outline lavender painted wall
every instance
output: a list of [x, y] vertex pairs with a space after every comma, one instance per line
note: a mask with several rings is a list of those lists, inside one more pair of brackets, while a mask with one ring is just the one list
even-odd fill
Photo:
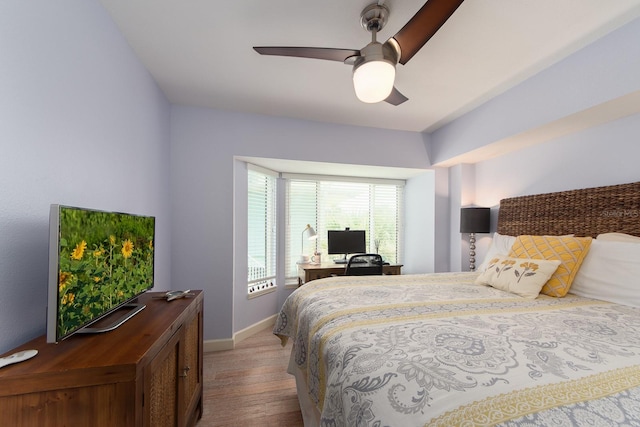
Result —
[[[640, 145], [637, 140], [640, 133], [640, 115], [634, 115], [585, 131], [477, 164], [475, 168], [476, 192], [476, 199], [480, 205], [492, 207], [492, 226], [494, 231], [497, 218], [499, 201], [504, 198], [518, 196], [634, 182], [640, 181], [640, 168], [637, 163], [640, 156]], [[488, 239], [478, 243], [478, 259], [482, 261], [489, 243]]]
[[500, 140], [535, 128], [633, 92], [640, 90], [640, 18], [611, 33], [522, 83], [436, 131], [431, 136], [430, 154], [434, 165], [458, 155]]
[[[234, 207], [246, 197], [246, 175], [239, 166], [234, 169], [234, 156], [260, 157], [414, 168], [427, 168], [429, 164], [423, 137], [420, 133], [394, 131], [297, 120], [190, 107], [172, 106], [171, 136], [172, 214], [172, 283], [180, 283], [183, 288], [205, 289], [205, 339], [224, 339], [241, 330], [276, 313], [280, 299], [275, 293], [247, 301], [241, 262], [234, 267], [234, 254], [239, 259], [246, 256], [246, 220], [244, 216], [234, 217]], [[278, 292], [285, 291], [282, 285]]]
[[156, 284], [159, 289], [166, 289], [169, 283], [170, 236], [169, 201], [169, 104], [102, 7], [97, 1], [4, 0], [0, 6], [0, 138], [0, 333], [0, 353], [44, 333], [45, 325], [48, 265], [48, 226], [49, 204], [57, 203], [109, 210], [117, 210], [157, 216]]
[[[466, 152], [544, 125], [550, 122], [615, 99], [640, 91], [640, 18], [631, 22], [433, 133], [429, 149], [432, 160], [436, 164]], [[461, 164], [450, 168], [449, 180], [450, 218], [454, 222], [456, 214], [455, 209], [463, 204], [464, 194], [471, 195], [475, 205], [495, 207], [492, 220], [495, 228], [498, 201], [502, 198], [519, 195], [636, 181], [640, 178], [640, 170], [637, 166], [640, 115], [633, 115], [488, 160], [477, 162], [471, 180], [465, 180], [459, 170]], [[443, 237], [436, 239], [436, 253], [442, 248], [450, 247], [450, 266], [455, 269], [467, 256], [466, 244], [451, 224], [448, 242]], [[477, 242], [477, 261], [481, 261], [491, 239], [483, 235]], [[441, 214], [436, 219], [437, 224], [446, 219]]]
[[518, 196], [640, 181], [640, 167], [638, 161], [640, 157], [640, 114], [638, 114], [546, 143], [477, 164], [475, 169], [476, 185], [476, 198], [483, 206], [497, 206], [501, 198]]
[[403, 274], [435, 272], [435, 219], [436, 211], [434, 207], [436, 203], [435, 180], [435, 171], [430, 172], [408, 180], [405, 187], [404, 222], [405, 226], [403, 256]]

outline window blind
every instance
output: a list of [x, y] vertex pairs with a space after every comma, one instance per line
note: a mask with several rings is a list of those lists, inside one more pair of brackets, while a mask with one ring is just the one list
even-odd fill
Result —
[[[327, 253], [327, 230], [342, 230], [348, 227], [353, 230], [366, 230], [367, 249], [371, 253], [380, 253], [387, 262], [396, 263], [401, 259], [400, 246], [401, 212], [404, 182], [395, 180], [388, 183], [377, 179], [372, 182], [367, 182], [363, 179], [351, 180], [347, 178], [315, 179], [304, 178], [300, 179], [287, 175], [286, 196], [287, 224], [286, 235], [286, 255], [285, 268], [288, 281], [297, 277], [297, 262], [302, 254], [311, 255], [315, 252], [322, 253], [323, 261], [331, 261]], [[311, 224], [318, 234], [318, 239], [309, 241], [305, 239], [302, 233], [307, 224]]]
[[248, 172], [248, 277], [249, 294], [275, 285], [274, 281], [276, 274], [276, 177], [257, 168], [249, 167]]

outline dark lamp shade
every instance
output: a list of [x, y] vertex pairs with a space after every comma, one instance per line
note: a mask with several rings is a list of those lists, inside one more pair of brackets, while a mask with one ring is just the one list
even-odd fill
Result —
[[490, 208], [480, 207], [467, 207], [465, 208], [461, 208], [460, 215], [460, 233], [490, 233]]

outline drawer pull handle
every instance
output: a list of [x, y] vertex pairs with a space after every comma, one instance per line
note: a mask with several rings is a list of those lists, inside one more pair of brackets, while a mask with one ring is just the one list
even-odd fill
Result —
[[189, 365], [188, 367], [187, 365], [184, 369], [183, 367], [183, 372], [180, 376], [180, 377], [185, 378], [187, 377], [188, 372], [190, 369]]

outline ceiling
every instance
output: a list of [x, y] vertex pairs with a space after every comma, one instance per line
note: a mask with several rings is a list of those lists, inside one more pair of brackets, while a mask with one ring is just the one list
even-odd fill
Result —
[[[360, 26], [360, 14], [363, 8], [376, 0], [238, 0], [232, 1], [196, 0], [101, 0], [132, 47], [172, 103], [327, 122], [412, 131], [432, 131], [640, 15], [640, 0], [466, 0], [435, 36], [404, 66], [397, 66], [396, 87], [410, 99], [399, 107], [385, 103], [365, 104], [357, 100], [353, 91], [350, 67], [335, 61], [258, 55], [251, 46], [304, 46], [360, 49], [370, 41], [370, 35]], [[425, 0], [383, 0], [391, 10], [388, 22], [378, 38], [382, 42], [395, 34], [423, 4]]]

